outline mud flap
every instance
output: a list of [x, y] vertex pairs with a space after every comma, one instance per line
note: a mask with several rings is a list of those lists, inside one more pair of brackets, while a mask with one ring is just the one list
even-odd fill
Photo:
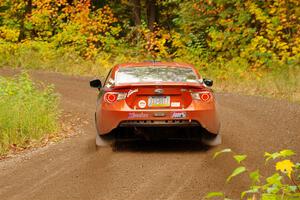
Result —
[[218, 134], [214, 136], [209, 135], [211, 136], [207, 137], [202, 137], [201, 142], [206, 145], [211, 146], [216, 146], [221, 144], [222, 142], [222, 138], [221, 134]]

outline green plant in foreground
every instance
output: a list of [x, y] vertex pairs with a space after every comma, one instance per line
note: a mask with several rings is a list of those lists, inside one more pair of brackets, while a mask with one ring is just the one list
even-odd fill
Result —
[[25, 148], [42, 139], [46, 135], [55, 133], [58, 129], [58, 117], [59, 113], [58, 106], [58, 97], [54, 92], [52, 86], [47, 86], [42, 89], [38, 89], [27, 73], [23, 73], [16, 78], [5, 78], [0, 76], [0, 156], [6, 154], [10, 149], [21, 148]]
[[[239, 165], [228, 177], [226, 181], [227, 182], [231, 181], [231, 179], [239, 175], [244, 173], [248, 173], [251, 183], [248, 190], [241, 192], [240, 199], [254, 200], [258, 199], [267, 200], [300, 200], [300, 184], [296, 182], [300, 180], [300, 163], [295, 163], [288, 158], [296, 154], [291, 150], [283, 150], [278, 152], [272, 153], [265, 152], [265, 156], [264, 154], [266, 165], [269, 160], [276, 160], [275, 167], [276, 172], [270, 176], [265, 177], [261, 174], [259, 169], [253, 170], [248, 167], [245, 162], [247, 155], [241, 154], [236, 153], [230, 149], [224, 149], [213, 154], [215, 158], [224, 153], [232, 153], [234, 159]], [[223, 192], [211, 192], [206, 195], [205, 199], [214, 198], [229, 200]]]

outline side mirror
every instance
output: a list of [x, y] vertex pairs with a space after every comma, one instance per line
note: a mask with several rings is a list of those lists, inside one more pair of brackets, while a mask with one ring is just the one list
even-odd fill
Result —
[[213, 80], [204, 78], [203, 81], [205, 85], [209, 87], [213, 86]]
[[98, 88], [98, 89], [102, 87], [102, 84], [100, 80], [98, 79], [93, 79], [95, 80], [91, 80], [90, 83], [90, 87], [97, 88]]

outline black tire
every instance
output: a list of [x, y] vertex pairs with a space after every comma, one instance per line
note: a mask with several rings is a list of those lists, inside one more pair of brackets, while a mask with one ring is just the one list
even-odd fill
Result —
[[113, 133], [109, 133], [104, 135], [101, 135], [99, 134], [96, 122], [96, 112], [95, 115], [95, 121], [96, 133], [96, 137], [95, 141], [96, 149], [99, 149], [101, 147], [108, 147], [112, 145], [115, 141], [115, 135]]
[[221, 144], [222, 144], [222, 135], [220, 133], [216, 134], [209, 133], [205, 133], [205, 135], [204, 133], [201, 139], [202, 143], [208, 146], [217, 146]]
[[115, 141], [115, 137], [111, 134], [102, 135], [96, 134], [96, 146], [99, 147], [107, 147], [112, 145]]

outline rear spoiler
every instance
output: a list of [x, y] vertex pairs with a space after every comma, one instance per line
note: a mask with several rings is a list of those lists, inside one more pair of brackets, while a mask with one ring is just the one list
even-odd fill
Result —
[[158, 86], [162, 86], [179, 87], [188, 87], [200, 89], [206, 87], [203, 84], [199, 83], [191, 83], [183, 82], [185, 83], [179, 82], [181, 83], [146, 83], [148, 84], [143, 83], [125, 84], [118, 84], [113, 86], [114, 89], [123, 89], [135, 87], [141, 87]]

